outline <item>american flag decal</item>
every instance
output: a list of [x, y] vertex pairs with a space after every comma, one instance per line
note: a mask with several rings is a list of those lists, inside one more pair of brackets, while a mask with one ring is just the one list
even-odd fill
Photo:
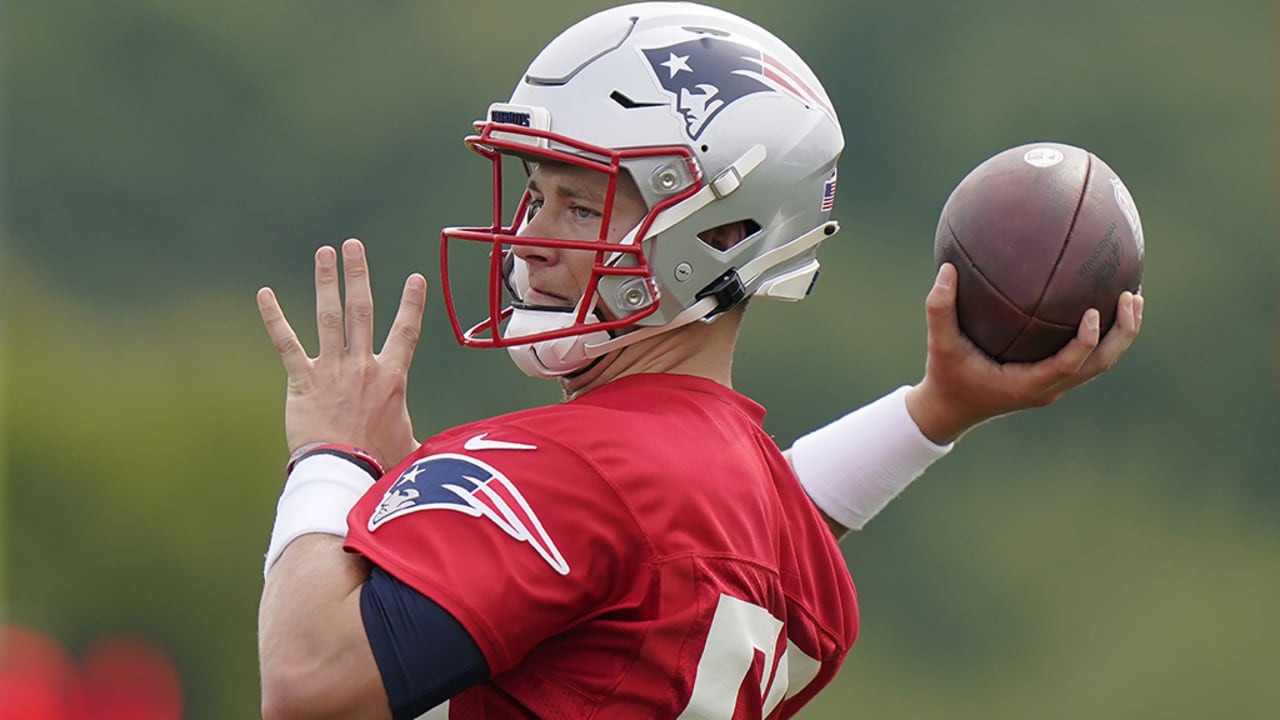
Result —
[[837, 171], [833, 170], [829, 178], [824, 184], [821, 205], [821, 211], [828, 212], [833, 209], [835, 200], [837, 180]]

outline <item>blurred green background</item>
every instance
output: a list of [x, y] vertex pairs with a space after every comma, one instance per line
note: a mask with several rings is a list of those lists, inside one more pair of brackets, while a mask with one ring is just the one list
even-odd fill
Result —
[[[938, 211], [950, 188], [975, 164], [1007, 146], [1048, 138], [1093, 149], [1124, 177], [1141, 209], [1148, 243], [1144, 334], [1116, 370], [1052, 407], [981, 427], [870, 526], [844, 542], [863, 605], [863, 634], [839, 679], [803, 718], [1264, 718], [1280, 707], [1280, 452], [1276, 360], [1275, 7], [1266, 0], [972, 0], [746, 0], [721, 3], [769, 27], [808, 59], [834, 99], [848, 137], [836, 214], [846, 229], [825, 251], [822, 282], [803, 306], [754, 304], [737, 365], [737, 387], [770, 407], [769, 428], [781, 443], [923, 373], [923, 298], [932, 279], [932, 238]], [[167, 649], [181, 670], [188, 719], [248, 718], [258, 714], [255, 627], [263, 555], [281, 482], [283, 372], [257, 320], [253, 291], [270, 283], [307, 339], [313, 248], [357, 235], [368, 244], [384, 331], [405, 274], [422, 270], [434, 284], [438, 228], [487, 218], [487, 166], [460, 143], [490, 101], [503, 99], [535, 52], [560, 29], [605, 3], [564, 0], [533, 2], [257, 2], [9, 0], [3, 7], [3, 239], [5, 476], [1, 491], [3, 619], [52, 635], [74, 656], [105, 633], [131, 632]], [[457, 348], [435, 290], [410, 388], [418, 436], [498, 412], [557, 400], [556, 385], [522, 378], [503, 355]]]

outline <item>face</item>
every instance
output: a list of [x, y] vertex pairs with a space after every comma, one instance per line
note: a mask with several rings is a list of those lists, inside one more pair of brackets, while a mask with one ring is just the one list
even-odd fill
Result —
[[[593, 242], [599, 239], [609, 177], [603, 173], [572, 165], [543, 163], [532, 166], [528, 187], [531, 196], [526, 223], [518, 235]], [[583, 295], [591, 279], [596, 254], [586, 250], [533, 247], [517, 245], [512, 252], [527, 264], [530, 288], [523, 300], [526, 304], [559, 307], [573, 307]], [[616, 243], [642, 220], [647, 210], [639, 191], [628, 174], [622, 173], [619, 177], [607, 238], [609, 243]]]

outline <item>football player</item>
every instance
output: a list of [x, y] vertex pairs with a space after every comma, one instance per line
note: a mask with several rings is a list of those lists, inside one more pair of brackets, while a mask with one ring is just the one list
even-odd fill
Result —
[[320, 354], [309, 359], [269, 289], [258, 293], [261, 315], [287, 369], [286, 430], [291, 457], [268, 552], [259, 622], [264, 718], [776, 718], [792, 716], [835, 676], [858, 631], [855, 590], [835, 539], [847, 529], [860, 527], [969, 428], [1000, 414], [1047, 403], [1113, 365], [1137, 334], [1142, 302], [1123, 297], [1117, 327], [1100, 341], [1095, 311], [1061, 354], [1031, 366], [997, 366], [962, 338], [955, 321], [955, 269], [944, 265], [926, 301], [929, 343], [925, 377], [798, 441], [788, 458], [762, 429], [763, 408], [730, 388], [733, 349], [749, 298], [802, 300], [817, 277], [817, 248], [839, 230], [830, 216], [843, 137], [830, 99], [799, 55], [763, 28], [730, 13], [689, 3], [639, 3], [596, 13], [559, 35], [531, 62], [508, 101], [492, 105], [467, 145], [493, 163], [494, 214], [489, 225], [442, 232], [442, 287], [455, 335], [467, 347], [505, 348], [523, 372], [561, 381], [567, 402], [469, 423], [416, 443], [405, 407], [405, 381], [425, 300], [425, 279], [410, 276], [388, 340], [374, 355], [367, 260], [354, 239], [315, 255]]

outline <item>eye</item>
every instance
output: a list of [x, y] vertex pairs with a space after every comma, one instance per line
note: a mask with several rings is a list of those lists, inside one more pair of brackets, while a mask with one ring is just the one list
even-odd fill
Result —
[[570, 212], [579, 219], [584, 220], [592, 220], [601, 217], [601, 213], [591, 208], [575, 205], [570, 207]]
[[543, 204], [543, 201], [539, 199], [531, 197], [526, 205], [525, 216], [526, 222], [532, 220], [541, 208]]

